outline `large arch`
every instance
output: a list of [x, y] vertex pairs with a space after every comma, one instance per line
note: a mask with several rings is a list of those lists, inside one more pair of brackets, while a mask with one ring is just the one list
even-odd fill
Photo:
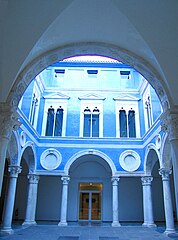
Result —
[[150, 143], [147, 147], [145, 152], [144, 167], [145, 175], [151, 175], [153, 168], [157, 161], [159, 161], [159, 165], [160, 163], [160, 154], [158, 150], [154, 144], [152, 143]]
[[86, 155], [93, 155], [101, 157], [101, 158], [107, 162], [110, 167], [113, 177], [114, 176], [116, 172], [116, 168], [112, 160], [105, 154], [100, 151], [91, 149], [87, 149], [89, 150], [84, 150], [79, 152], [72, 156], [66, 164], [64, 170], [65, 174], [67, 175], [69, 174], [69, 170], [72, 164], [79, 158]]
[[[36, 152], [35, 147], [33, 142], [29, 141], [25, 143], [24, 147], [23, 147], [21, 152], [19, 162], [20, 160], [19, 164], [19, 166], [22, 159], [22, 157], [25, 153], [27, 155], [27, 159], [26, 160], [29, 170], [29, 173], [34, 173], [36, 169], [36, 163], [37, 161], [36, 156]], [[33, 157], [30, 158], [28, 157], [28, 155]]]
[[47, 52], [45, 54], [41, 55], [35, 59], [29, 64], [28, 64], [24, 70], [20, 72], [16, 79], [14, 84], [9, 94], [7, 101], [12, 107], [17, 108], [19, 102], [23, 94], [30, 83], [35, 77], [37, 75], [43, 70], [50, 65], [65, 58], [82, 55], [98, 55], [110, 57], [123, 62], [124, 63], [129, 65], [135, 69], [143, 75], [152, 86], [155, 90], [159, 98], [163, 108], [163, 111], [166, 111], [172, 105], [171, 98], [168, 92], [168, 90], [163, 80], [156, 70], [150, 64], [140, 57], [131, 52], [127, 50], [111, 44], [95, 42], [82, 42], [80, 43], [75, 43], [57, 48]]

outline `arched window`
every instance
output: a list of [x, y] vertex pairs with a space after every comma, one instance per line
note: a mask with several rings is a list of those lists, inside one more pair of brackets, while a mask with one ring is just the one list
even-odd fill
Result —
[[150, 128], [151, 127], [153, 123], [152, 120], [152, 116], [151, 105], [150, 96], [148, 96], [146, 101], [145, 104], [146, 111], [147, 115], [148, 128]]
[[127, 120], [126, 111], [122, 108], [123, 109], [119, 110], [119, 116], [120, 130], [120, 137], [127, 137]]
[[99, 109], [96, 107], [94, 108], [92, 112], [91, 111], [87, 106], [84, 111], [84, 121], [83, 136], [86, 137], [99, 137]]
[[31, 124], [34, 126], [35, 115], [36, 113], [36, 108], [38, 103], [38, 99], [35, 94], [34, 92], [31, 105], [30, 114], [30, 119], [29, 119]]
[[64, 111], [61, 106], [57, 109], [55, 121], [55, 125], [54, 136], [62, 136], [62, 131], [63, 117], [63, 111]]
[[135, 112], [131, 107], [131, 110], [129, 110], [128, 115], [128, 123], [129, 133], [129, 137], [136, 137], [136, 133], [135, 122]]
[[53, 136], [53, 132], [54, 120], [54, 113], [55, 115], [54, 110], [54, 109], [51, 105], [49, 109], [48, 108], [47, 118], [46, 131], [45, 135], [48, 136]]

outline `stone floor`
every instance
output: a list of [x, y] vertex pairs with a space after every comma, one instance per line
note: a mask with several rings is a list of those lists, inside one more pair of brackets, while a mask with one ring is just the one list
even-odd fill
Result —
[[40, 224], [33, 226], [24, 228], [19, 225], [13, 225], [14, 234], [8, 236], [1, 233], [0, 239], [5, 240], [64, 240], [131, 240], [129, 239], [138, 240], [165, 240], [178, 239], [178, 234], [171, 234], [169, 237], [164, 234], [165, 227], [159, 226], [156, 228], [146, 228], [139, 225], [123, 225], [120, 227], [111, 227], [110, 224], [94, 225], [86, 225], [71, 224], [66, 227], [60, 227], [56, 225], [48, 224]]

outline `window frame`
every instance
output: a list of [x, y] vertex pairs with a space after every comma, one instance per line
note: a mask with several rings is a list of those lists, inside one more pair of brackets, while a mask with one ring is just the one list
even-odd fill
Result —
[[89, 138], [102, 138], [103, 136], [103, 100], [81, 100], [81, 104], [80, 117], [80, 130], [79, 137], [80, 137], [87, 138], [87, 137], [85, 137], [84, 136], [84, 110], [88, 107], [91, 111], [92, 114], [94, 109], [96, 106], [98, 110], [99, 108], [99, 137], [92, 137], [90, 132], [90, 137], [88, 137]]
[[[128, 118], [128, 114], [129, 110], [131, 110], [135, 111], [135, 124], [136, 138], [140, 138], [140, 123], [138, 107], [138, 101], [136, 100], [129, 100], [125, 99], [127, 100], [116, 100], [116, 138], [127, 138], [131, 139], [135, 137], [129, 137], [129, 133]], [[127, 123], [127, 137], [121, 137], [120, 134], [120, 127], [119, 112], [120, 110], [124, 110], [126, 111]]]

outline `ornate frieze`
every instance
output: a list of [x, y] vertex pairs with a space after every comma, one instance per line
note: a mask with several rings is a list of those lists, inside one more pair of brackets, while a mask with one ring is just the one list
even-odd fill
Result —
[[110, 44], [90, 42], [86, 42], [82, 43], [77, 43], [69, 45], [64, 46], [63, 48], [59, 48], [51, 51], [35, 60], [27, 66], [25, 70], [20, 73], [9, 95], [8, 100], [11, 106], [17, 108], [18, 103], [26, 88], [34, 77], [46, 67], [55, 62], [68, 57], [78, 55], [93, 54], [100, 55], [104, 55], [116, 59], [125, 63], [136, 69], [138, 71], [147, 79], [156, 91], [162, 104], [163, 110], [165, 111], [169, 108], [170, 104], [168, 96], [166, 93], [166, 90], [162, 83], [163, 81], [161, 77], [150, 64], [143, 59], [129, 51], [122, 48], [119, 48], [115, 46]]
[[151, 185], [152, 180], [153, 182], [153, 177], [149, 176], [143, 176], [145, 177], [141, 177], [141, 181], [143, 186], [146, 186]]
[[21, 166], [9, 165], [8, 170], [10, 173], [10, 177], [12, 177], [17, 178], [19, 173], [21, 173], [22, 169]]

